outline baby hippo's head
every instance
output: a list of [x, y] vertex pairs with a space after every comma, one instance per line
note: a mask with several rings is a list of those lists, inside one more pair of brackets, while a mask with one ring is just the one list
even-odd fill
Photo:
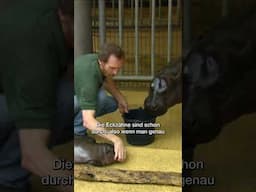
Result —
[[115, 162], [114, 157], [115, 156], [114, 147], [112, 144], [105, 143], [101, 143], [99, 147], [99, 149], [100, 151], [98, 152], [102, 154], [100, 156], [102, 157], [101, 162], [102, 166], [111, 164]]

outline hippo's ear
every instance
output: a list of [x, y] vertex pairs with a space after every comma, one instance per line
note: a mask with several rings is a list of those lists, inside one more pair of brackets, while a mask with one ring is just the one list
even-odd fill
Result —
[[182, 70], [182, 64], [181, 60], [178, 61], [174, 63], [170, 65], [172, 66], [168, 69], [170, 69], [170, 72], [172, 79], [178, 79], [180, 77]]
[[205, 62], [205, 67], [203, 67], [201, 75], [202, 77], [202, 82], [199, 84], [203, 87], [207, 87], [214, 84], [218, 80], [219, 76], [219, 66], [215, 59], [211, 56], [207, 56]]

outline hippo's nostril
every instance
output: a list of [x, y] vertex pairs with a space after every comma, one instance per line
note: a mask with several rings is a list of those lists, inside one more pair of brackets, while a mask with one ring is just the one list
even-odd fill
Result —
[[157, 110], [158, 106], [154, 103], [151, 104], [153, 105], [151, 105], [153, 110]]

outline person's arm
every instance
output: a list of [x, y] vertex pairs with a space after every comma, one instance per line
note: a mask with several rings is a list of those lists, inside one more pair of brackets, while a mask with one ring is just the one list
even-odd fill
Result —
[[122, 161], [124, 161], [126, 157], [126, 153], [124, 145], [122, 140], [117, 136], [113, 134], [104, 134], [104, 131], [106, 131], [106, 129], [97, 125], [99, 125], [99, 122], [94, 118], [95, 110], [82, 110], [83, 122], [83, 126], [87, 128], [92, 131], [96, 131], [103, 132], [103, 134], [97, 134], [100, 136], [110, 141], [114, 144], [115, 156], [115, 160]]
[[[19, 131], [19, 136], [21, 155], [21, 166], [37, 176], [69, 176], [73, 174], [71, 171], [57, 170], [53, 170], [54, 161], [59, 159], [48, 148], [49, 138], [56, 112], [56, 95], [59, 71], [61, 65], [60, 61], [65, 52], [61, 53], [65, 42], [60, 39], [62, 32], [59, 27], [56, 15], [54, 14], [46, 14], [48, 18], [42, 17], [38, 18], [37, 26], [32, 28], [22, 35], [23, 39], [18, 39], [19, 44], [15, 44], [13, 52], [16, 56], [9, 68], [6, 69], [9, 74], [15, 74], [15, 79], [13, 75], [9, 77], [5, 76], [8, 83], [5, 86], [5, 93], [8, 100], [8, 107], [10, 111], [14, 116], [16, 126]], [[73, 191], [73, 186], [56, 186], [62, 191]], [[54, 42], [60, 41], [59, 46]], [[57, 37], [53, 36], [53, 31]]]
[[128, 106], [127, 102], [125, 98], [122, 94], [118, 89], [115, 84], [115, 83], [112, 78], [106, 78], [106, 80], [104, 82], [104, 88], [116, 99], [118, 103], [119, 111], [122, 113], [128, 113]]
[[[46, 147], [48, 143], [50, 134], [50, 131], [46, 129], [21, 129], [20, 131], [19, 129], [19, 134], [21, 150], [22, 160], [22, 167], [28, 170], [34, 174], [41, 177], [51, 175], [49, 176], [65, 177], [70, 176], [74, 173], [73, 172], [68, 170], [54, 170], [54, 161], [58, 159], [50, 150]], [[68, 185], [64, 186], [61, 185], [56, 187], [61, 191], [65, 191], [69, 192], [73, 191], [73, 187], [72, 185]]]

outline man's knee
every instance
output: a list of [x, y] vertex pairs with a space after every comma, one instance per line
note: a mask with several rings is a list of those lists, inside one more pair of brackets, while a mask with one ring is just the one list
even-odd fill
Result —
[[97, 103], [96, 112], [96, 116], [100, 116], [108, 113], [114, 112], [118, 107], [117, 101], [111, 96], [107, 95], [106, 91], [104, 89], [100, 89], [99, 93], [98, 94]]
[[59, 83], [57, 91], [57, 109], [54, 126], [51, 132], [51, 142], [55, 145], [62, 144], [67, 142], [73, 139], [73, 123], [74, 115], [73, 110], [74, 106], [73, 102], [74, 102], [73, 92], [73, 88], [70, 82], [63, 80], [62, 79]]
[[107, 102], [109, 102], [108, 107], [109, 105], [109, 112], [113, 112], [117, 110], [118, 106], [118, 105], [117, 101], [113, 98], [114, 97], [108, 96], [109, 101]]

